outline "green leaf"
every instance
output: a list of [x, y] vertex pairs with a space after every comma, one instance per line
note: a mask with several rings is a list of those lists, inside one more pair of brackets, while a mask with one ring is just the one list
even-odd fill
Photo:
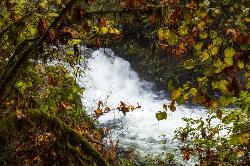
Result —
[[221, 81], [212, 82], [212, 85], [213, 89], [218, 89], [225, 93], [225, 92], [229, 91], [227, 90], [227, 86], [228, 82], [225, 80], [219, 80]]
[[195, 64], [195, 61], [193, 59], [189, 59], [189, 60], [184, 61], [184, 66], [186, 69], [190, 69], [194, 68]]
[[156, 113], [156, 117], [158, 121], [162, 120], [167, 119], [167, 113], [164, 111], [160, 111]]

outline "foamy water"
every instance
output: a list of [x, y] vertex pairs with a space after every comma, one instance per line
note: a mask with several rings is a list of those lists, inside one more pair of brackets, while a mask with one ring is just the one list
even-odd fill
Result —
[[[87, 62], [89, 70], [87, 70], [84, 77], [80, 79], [79, 83], [85, 87], [86, 89], [82, 100], [89, 114], [96, 108], [98, 100], [107, 101], [108, 106], [115, 107], [119, 105], [120, 101], [136, 106], [138, 102], [142, 108], [126, 114], [125, 116], [117, 110], [104, 115], [99, 119], [100, 125], [113, 126], [112, 130], [115, 132], [114, 137], [118, 138], [121, 146], [126, 147], [134, 147], [143, 155], [148, 153], [155, 154], [162, 152], [163, 145], [159, 142], [163, 140], [167, 140], [167, 146], [171, 149], [175, 149], [176, 145], [176, 142], [172, 141], [174, 134], [174, 130], [177, 128], [185, 125], [185, 121], [181, 121], [183, 117], [198, 117], [204, 115], [204, 111], [197, 109], [192, 109], [178, 106], [176, 112], [168, 112], [168, 120], [158, 121], [155, 116], [156, 112], [163, 110], [162, 105], [165, 103], [171, 103], [166, 98], [163, 92], [158, 93], [151, 91], [151, 83], [141, 80], [136, 72], [131, 67], [128, 61], [115, 56], [111, 50], [99, 49], [101, 50], [94, 51], [91, 57]], [[122, 121], [120, 123], [115, 123], [113, 119]]]

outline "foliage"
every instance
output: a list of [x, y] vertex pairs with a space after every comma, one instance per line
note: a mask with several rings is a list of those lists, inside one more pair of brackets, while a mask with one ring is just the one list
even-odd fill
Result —
[[[177, 87], [167, 85], [173, 89], [171, 96], [172, 102], [168, 105], [163, 106], [164, 111], [160, 111], [155, 115], [158, 120], [167, 119], [167, 110], [176, 111], [175, 103], [183, 104], [191, 100], [193, 104], [202, 104], [211, 110], [207, 119], [201, 119], [195, 120], [186, 118], [187, 126], [178, 130], [176, 138], [183, 142], [181, 149], [185, 160], [189, 159], [189, 155], [198, 156], [200, 164], [212, 165], [217, 164], [239, 165], [249, 162], [249, 90], [250, 86], [249, 73], [250, 68], [249, 61], [249, 3], [245, 0], [240, 0], [236, 2], [232, 0], [192, 0], [188, 1], [170, 0], [151, 1], [137, 0], [107, 1], [83, 0], [40, 0], [36, 1], [20, 0], [5, 0], [0, 2], [0, 100], [1, 120], [10, 117], [14, 111], [18, 120], [26, 119], [29, 115], [25, 110], [33, 109], [45, 112], [50, 115], [55, 115], [60, 118], [60, 122], [77, 131], [81, 137], [94, 134], [85, 128], [89, 124], [83, 124], [82, 118], [89, 122], [83, 113], [79, 96], [83, 90], [76, 83], [64, 67], [60, 66], [49, 67], [45, 65], [48, 60], [60, 61], [76, 68], [82, 56], [78, 45], [88, 44], [97, 48], [118, 43], [122, 38], [122, 32], [118, 27], [128, 24], [144, 25], [146, 29], [150, 24], [150, 31], [146, 38], [152, 38], [152, 56], [156, 55], [156, 50], [160, 49], [165, 55], [183, 61], [182, 67], [196, 75], [192, 82], [187, 82]], [[107, 159], [113, 162], [115, 150], [107, 152], [101, 144], [94, 144], [103, 157], [107, 154]], [[140, 107], [129, 106], [122, 102], [117, 108], [124, 113]], [[100, 104], [95, 112], [97, 118], [111, 109]], [[212, 126], [211, 120], [218, 118], [221, 122], [216, 127]], [[226, 129], [229, 137], [222, 137], [219, 133]], [[47, 139], [49, 135], [43, 134], [38, 137]], [[94, 140], [102, 140], [99, 135]]]
[[176, 132], [176, 139], [181, 141], [180, 147], [184, 160], [189, 160], [191, 156], [198, 156], [198, 161], [199, 165], [247, 165], [249, 162], [249, 148], [250, 138], [249, 131], [250, 125], [249, 120], [250, 116], [249, 111], [250, 100], [249, 96], [249, 92], [242, 92], [239, 99], [235, 99], [235, 103], [239, 108], [231, 109], [219, 110], [216, 112], [209, 113], [207, 117], [202, 117], [197, 119], [187, 118], [182, 119], [188, 124], [183, 128], [179, 128]]

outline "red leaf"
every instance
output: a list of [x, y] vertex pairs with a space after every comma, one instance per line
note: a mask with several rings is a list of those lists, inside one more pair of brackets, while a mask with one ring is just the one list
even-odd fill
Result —
[[100, 17], [98, 20], [99, 26], [106, 26], [106, 19], [104, 17]]
[[38, 24], [37, 28], [38, 30], [38, 34], [44, 33], [47, 28], [48, 25], [46, 20], [44, 18], [40, 18]]
[[71, 38], [77, 38], [77, 37], [79, 34], [79, 32], [69, 27], [64, 27], [62, 31], [64, 36], [65, 34], [67, 37], [67, 35]]
[[101, 39], [97, 38], [95, 40], [95, 45], [98, 49], [99, 48], [102, 46], [102, 42]]
[[49, 84], [53, 86], [57, 86], [58, 84], [58, 82], [55, 77], [49, 76], [47, 78], [48, 85]]
[[54, 29], [50, 29], [47, 34], [47, 39], [49, 42], [53, 42], [56, 38], [57, 34], [56, 36], [56, 31]]

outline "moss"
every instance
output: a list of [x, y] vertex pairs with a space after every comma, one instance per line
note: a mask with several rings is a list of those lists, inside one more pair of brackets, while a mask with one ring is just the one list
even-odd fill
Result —
[[71, 128], [64, 123], [57, 117], [36, 109], [27, 111], [27, 118], [22, 119], [18, 120], [16, 115], [12, 114], [0, 122], [0, 133], [1, 137], [0, 138], [4, 140], [3, 144], [1, 144], [1, 149], [8, 144], [9, 137], [11, 137], [14, 132], [18, 129], [18, 127], [24, 128], [30, 125], [35, 127], [46, 125], [53, 133], [56, 137], [57, 146], [64, 146], [61, 148], [66, 148], [66, 152], [67, 151], [78, 159], [79, 163], [82, 165], [91, 161], [97, 165], [105, 166], [109, 164], [94, 147], [84, 138], [77, 133]]

